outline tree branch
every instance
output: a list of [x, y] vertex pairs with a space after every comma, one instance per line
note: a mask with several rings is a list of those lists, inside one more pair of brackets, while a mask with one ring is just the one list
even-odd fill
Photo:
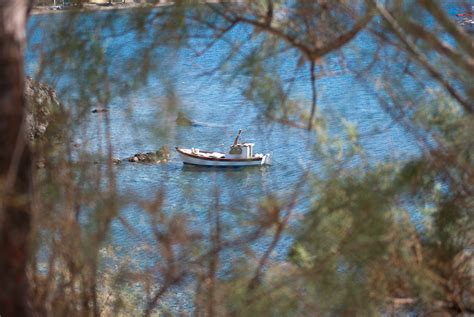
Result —
[[467, 113], [474, 113], [474, 108], [473, 104], [464, 99], [456, 90], [453, 86], [451, 86], [447, 80], [443, 77], [441, 73], [434, 68], [428, 61], [425, 56], [420, 53], [414, 43], [411, 42], [405, 35], [404, 31], [398, 23], [393, 17], [386, 9], [386, 8], [379, 4], [376, 0], [372, 0], [373, 4], [380, 13], [384, 19], [392, 29], [397, 37], [399, 38], [406, 47], [408, 52], [428, 71], [430, 75], [440, 83], [448, 92], [463, 108]]
[[315, 113], [316, 109], [317, 95], [316, 85], [315, 68], [315, 61], [311, 59], [310, 64], [310, 76], [312, 92], [312, 98], [311, 111], [309, 120], [308, 125], [309, 132], [312, 128], [313, 120]]

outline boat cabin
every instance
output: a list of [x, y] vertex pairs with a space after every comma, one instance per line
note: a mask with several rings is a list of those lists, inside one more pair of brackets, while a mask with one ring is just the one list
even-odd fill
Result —
[[237, 143], [239, 144], [234, 144], [230, 147], [230, 151], [229, 152], [226, 156], [226, 158], [235, 159], [248, 159], [253, 157], [254, 155], [253, 151], [254, 143]]
[[231, 145], [230, 150], [228, 154], [226, 154], [226, 158], [233, 159], [249, 159], [254, 157], [253, 149], [254, 143], [239, 143], [239, 139], [242, 131], [239, 129], [238, 133], [235, 139], [233, 144]]

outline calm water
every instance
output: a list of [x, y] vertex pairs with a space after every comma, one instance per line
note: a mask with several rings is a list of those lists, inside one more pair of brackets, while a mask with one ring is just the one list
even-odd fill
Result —
[[[137, 152], [152, 151], [163, 145], [190, 147], [213, 150], [226, 150], [233, 140], [238, 129], [243, 129], [243, 140], [256, 142], [256, 152], [264, 153], [273, 152], [275, 164], [271, 167], [225, 170], [185, 168], [174, 151], [169, 164], [133, 164], [125, 162], [116, 167], [120, 191], [131, 192], [145, 199], [152, 199], [158, 190], [164, 188], [166, 193], [165, 208], [168, 212], [184, 212], [190, 220], [192, 227], [207, 231], [208, 210], [215, 205], [215, 194], [218, 189], [225, 222], [231, 226], [234, 233], [239, 233], [239, 223], [268, 192], [285, 193], [297, 184], [306, 167], [318, 171], [319, 162], [315, 158], [313, 146], [315, 141], [315, 135], [306, 131], [268, 122], [261, 119], [262, 108], [247, 101], [241, 93], [247, 79], [243, 76], [235, 79], [232, 85], [228, 85], [217, 76], [201, 76], [202, 72], [216, 65], [228, 48], [222, 44], [218, 44], [202, 57], [196, 57], [189, 49], [162, 53], [162, 62], [171, 69], [173, 84], [179, 94], [179, 109], [202, 126], [180, 127], [174, 125], [172, 116], [167, 117], [163, 97], [163, 87], [159, 73], [152, 73], [145, 87], [126, 96], [114, 99], [110, 105], [112, 140], [115, 157], [124, 158]], [[336, 132], [340, 129], [340, 118], [344, 118], [356, 124], [361, 135], [361, 140], [372, 162], [384, 161], [387, 157], [404, 159], [417, 153], [417, 147], [411, 139], [381, 108], [377, 100], [370, 90], [370, 83], [355, 79], [352, 75], [343, 73], [319, 79], [318, 86], [320, 112], [327, 115], [330, 130]], [[149, 220], [139, 207], [128, 206], [123, 209], [123, 216], [141, 233], [140, 238], [133, 236], [119, 223], [114, 224], [111, 239], [125, 250], [131, 250], [144, 240], [154, 241], [149, 231]], [[360, 66], [369, 64], [375, 45], [363, 34], [355, 40], [347, 51], [348, 62]], [[114, 63], [119, 63], [135, 52], [141, 44], [132, 37], [125, 35], [106, 42]], [[91, 151], [98, 150], [97, 123], [101, 120], [97, 114], [91, 114], [79, 125], [86, 127], [84, 133], [78, 133], [77, 142], [87, 144]], [[307, 74], [301, 70], [297, 75], [292, 96], [310, 106], [310, 87]], [[36, 16], [29, 21], [34, 28], [31, 32], [30, 47], [40, 42], [43, 30], [35, 25], [39, 22], [46, 22], [60, 17]], [[281, 74], [294, 74], [294, 60], [290, 57], [278, 66]], [[33, 75], [38, 56], [30, 50], [27, 54], [27, 71]], [[74, 90], [67, 86], [68, 78], [56, 81], [65, 98]], [[280, 246], [278, 254], [283, 256], [291, 240], [290, 236]], [[305, 199], [297, 207], [298, 212], [303, 213], [310, 203]], [[118, 15], [116, 23], [120, 25], [128, 13], [123, 12]], [[249, 30], [237, 29], [233, 35], [237, 37]], [[85, 19], [100, 18], [100, 13], [87, 15]], [[265, 246], [266, 240], [255, 246], [257, 250]], [[456, 12], [457, 8], [453, 7], [449, 10]], [[337, 66], [328, 66], [336, 71]]]

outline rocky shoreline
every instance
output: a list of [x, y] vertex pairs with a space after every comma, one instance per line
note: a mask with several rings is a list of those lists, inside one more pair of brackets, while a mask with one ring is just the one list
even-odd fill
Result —
[[60, 111], [62, 107], [61, 103], [56, 93], [55, 89], [43, 83], [34, 81], [31, 77], [25, 77], [25, 83], [24, 94], [27, 106], [26, 119], [26, 135], [29, 141], [32, 142], [36, 139], [40, 138], [44, 136], [50, 123], [52, 117], [54, 113]]
[[[82, 3], [79, 7], [71, 6], [67, 7], [59, 6], [34, 6], [31, 11], [30, 15], [54, 14], [68, 12], [83, 12], [106, 11], [110, 11], [130, 9], [149, 9], [172, 5], [176, 2], [168, 0], [158, 0], [155, 4], [139, 2], [128, 2], [104, 3]], [[203, 0], [202, 3], [219, 3], [219, 0]], [[227, 2], [240, 2], [237, 0], [231, 0]]]
[[107, 11], [111, 11], [129, 9], [137, 9], [152, 8], [164, 6], [173, 4], [173, 2], [167, 1], [165, 2], [156, 4], [136, 3], [114, 3], [110, 5], [106, 5], [90, 3], [85, 3], [78, 7], [74, 7], [74, 6], [61, 9], [54, 9], [53, 10], [54, 6], [36, 6], [32, 9], [30, 14], [34, 15], [55, 14], [69, 12], [82, 12]]
[[[39, 140], [45, 137], [49, 126], [54, 122], [54, 115], [61, 111], [62, 105], [56, 93], [55, 89], [44, 83], [34, 81], [31, 77], [25, 77], [25, 84], [24, 95], [27, 103], [26, 124], [26, 137], [32, 145]], [[123, 159], [113, 158], [113, 164], [119, 164], [123, 161], [127, 161], [133, 163], [165, 163], [169, 161], [170, 157], [170, 151], [166, 145], [153, 152], [140, 152]], [[46, 166], [44, 159], [39, 158], [37, 164], [38, 169]], [[108, 109], [98, 108], [91, 111], [93, 113], [97, 113], [106, 112]], [[98, 160], [93, 162], [97, 164], [101, 161]], [[47, 137], [51, 137], [50, 132]]]

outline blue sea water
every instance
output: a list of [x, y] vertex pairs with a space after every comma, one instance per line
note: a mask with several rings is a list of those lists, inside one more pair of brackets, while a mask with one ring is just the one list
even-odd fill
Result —
[[[228, 49], [224, 43], [217, 43], [212, 49], [198, 58], [190, 48], [169, 49], [158, 52], [160, 69], [151, 73], [144, 86], [111, 99], [109, 110], [114, 157], [125, 158], [138, 152], [153, 151], [165, 144], [173, 150], [175, 146], [194, 147], [210, 150], [225, 151], [233, 140], [239, 128], [243, 130], [243, 140], [256, 142], [256, 152], [264, 153], [273, 152], [274, 164], [269, 167], [224, 170], [184, 167], [174, 150], [168, 164], [134, 164], [125, 162], [115, 167], [119, 189], [123, 193], [130, 193], [142, 199], [153, 199], [158, 191], [164, 190], [165, 195], [164, 208], [169, 214], [184, 213], [191, 227], [204, 233], [209, 231], [209, 213], [216, 205], [216, 192], [228, 234], [241, 234], [246, 228], [238, 226], [257, 211], [259, 202], [270, 192], [283, 197], [297, 185], [306, 169], [317, 171], [320, 165], [314, 149], [317, 139], [314, 133], [262, 119], [263, 108], [247, 100], [241, 92], [248, 79], [241, 74], [230, 83], [218, 76], [202, 76], [204, 72], [216, 66]], [[418, 154], [418, 148], [414, 139], [386, 113], [373, 91], [374, 82], [343, 71], [333, 62], [336, 56], [327, 58], [327, 68], [335, 71], [334, 75], [318, 78], [318, 110], [326, 116], [330, 133], [335, 135], [342, 131], [341, 119], [343, 118], [356, 125], [369, 160], [375, 164], [390, 159], [404, 159]], [[130, 203], [123, 208], [122, 215], [140, 235], [133, 234], [118, 221], [112, 225], [111, 240], [125, 252], [136, 249], [139, 244], [154, 243], [148, 216], [138, 204]], [[34, 76], [40, 58], [39, 51], [32, 48], [41, 44], [46, 29], [53, 23], [64, 22], [59, 16], [35, 16], [30, 19], [30, 40], [26, 58], [27, 73]], [[276, 62], [281, 76], [296, 77], [291, 96], [309, 109], [311, 89], [307, 70], [294, 71], [295, 59], [291, 56]], [[111, 38], [105, 37], [105, 45], [113, 73], [114, 65], [120, 65], [136, 53], [143, 44], [129, 33]], [[371, 62], [377, 46], [367, 34], [361, 33], [346, 51], [348, 65], [361, 68]], [[97, 135], [103, 119], [99, 114], [87, 114], [78, 124], [77, 143], [86, 144], [90, 151], [98, 151], [100, 142], [105, 145]], [[164, 94], [166, 90], [162, 75], [163, 67], [169, 73], [171, 82], [177, 93], [177, 103], [179, 110], [201, 125], [185, 127], [174, 125], [175, 110], [169, 111]], [[43, 79], [56, 85], [64, 99], [68, 100], [74, 92], [71, 78], [53, 78], [46, 74]], [[311, 193], [304, 189], [302, 193], [303, 199], [296, 205], [296, 212], [303, 214], [310, 206]], [[288, 235], [277, 248], [276, 256], [283, 258], [292, 240]], [[115, 21], [117, 28], [124, 27], [128, 12], [119, 12]], [[243, 27], [235, 29], [231, 36], [242, 37], [249, 31]], [[84, 21], [99, 19], [103, 13], [84, 14]], [[257, 251], [265, 248], [269, 241], [265, 239], [253, 246]], [[383, 69], [374, 69], [372, 76], [382, 75]], [[115, 73], [126, 80], [129, 73]], [[395, 58], [388, 53], [383, 58]], [[145, 262], [153, 263], [153, 259], [144, 259]], [[400, 65], [391, 65], [395, 70]], [[454, 6], [451, 11], [460, 10]]]

